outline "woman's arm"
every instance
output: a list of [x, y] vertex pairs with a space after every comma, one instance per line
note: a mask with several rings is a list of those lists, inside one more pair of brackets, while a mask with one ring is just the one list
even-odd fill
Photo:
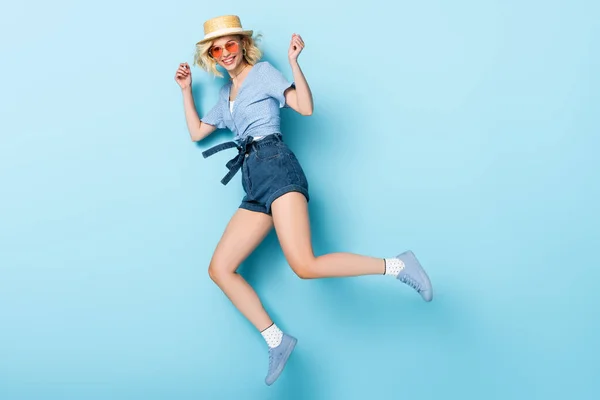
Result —
[[181, 88], [183, 96], [185, 117], [187, 125], [192, 141], [198, 141], [209, 135], [217, 129], [215, 126], [204, 123], [201, 121], [196, 110], [192, 94], [191, 85], [192, 81], [190, 69], [188, 63], [181, 63], [176, 73], [175, 79]]
[[302, 115], [309, 116], [312, 114], [314, 108], [312, 94], [310, 88], [302, 71], [297, 61], [292, 64], [291, 63], [295, 85], [295, 88], [291, 87], [285, 92], [286, 103], [293, 109]]
[[293, 34], [288, 54], [288, 58], [292, 69], [295, 88], [289, 88], [285, 93], [286, 103], [293, 109], [302, 115], [308, 116], [312, 114], [314, 107], [312, 93], [298, 62], [298, 56], [304, 47], [304, 43], [302, 39], [298, 34]]
[[202, 122], [200, 119], [196, 110], [191, 89], [191, 87], [182, 90], [184, 105], [185, 116], [187, 125], [190, 135], [192, 141], [200, 141], [215, 131], [218, 127]]

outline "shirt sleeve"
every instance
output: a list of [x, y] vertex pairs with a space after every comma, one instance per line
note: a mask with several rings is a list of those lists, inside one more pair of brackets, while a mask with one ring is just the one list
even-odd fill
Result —
[[280, 108], [289, 107], [286, 103], [284, 94], [287, 89], [291, 87], [295, 87], [294, 83], [287, 80], [283, 74], [269, 63], [267, 62], [265, 65], [266, 75], [265, 77], [268, 83], [268, 95], [276, 99], [279, 103]]
[[217, 102], [201, 119], [202, 122], [216, 127], [219, 129], [223, 129], [226, 128], [223, 117], [223, 90], [222, 88], [219, 94], [219, 98]]

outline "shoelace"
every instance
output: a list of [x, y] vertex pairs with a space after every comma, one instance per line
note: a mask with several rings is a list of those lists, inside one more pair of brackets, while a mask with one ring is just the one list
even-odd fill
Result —
[[[273, 362], [273, 361], [275, 357], [275, 351], [274, 349], [270, 349], [269, 352], [269, 369], [271, 369]], [[278, 356], [281, 354], [277, 353]]]
[[404, 275], [400, 280], [404, 283], [408, 285], [420, 293], [422, 289], [419, 283], [411, 278], [410, 276], [406, 275]]
[[269, 351], [269, 370], [271, 369], [273, 362], [273, 351], [271, 348]]

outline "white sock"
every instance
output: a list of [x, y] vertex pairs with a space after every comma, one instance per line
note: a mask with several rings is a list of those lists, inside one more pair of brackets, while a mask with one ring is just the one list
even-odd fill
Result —
[[269, 327], [261, 332], [262, 335], [265, 340], [270, 348], [276, 347], [282, 342], [283, 333], [274, 323]]
[[404, 269], [404, 264], [400, 259], [396, 258], [385, 258], [385, 275], [390, 275], [396, 277], [397, 277], [400, 272]]

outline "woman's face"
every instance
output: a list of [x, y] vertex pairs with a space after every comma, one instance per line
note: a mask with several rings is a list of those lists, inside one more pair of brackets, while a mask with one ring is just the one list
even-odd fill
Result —
[[235, 70], [244, 60], [243, 53], [243, 44], [239, 36], [225, 36], [215, 40], [209, 50], [209, 54], [217, 61], [217, 63], [229, 71]]

